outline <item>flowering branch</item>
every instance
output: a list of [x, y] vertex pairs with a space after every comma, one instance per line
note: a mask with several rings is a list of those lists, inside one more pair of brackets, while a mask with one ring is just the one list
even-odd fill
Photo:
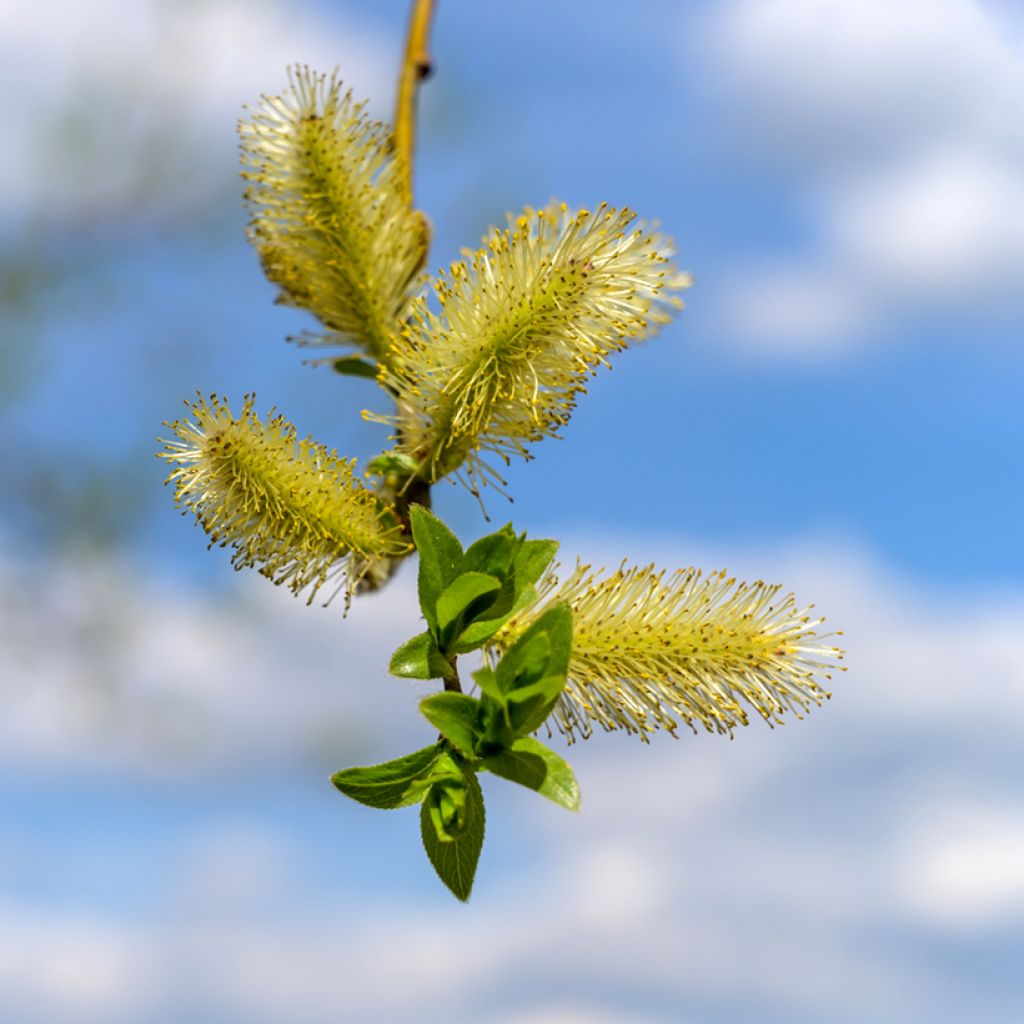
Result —
[[[363, 473], [273, 411], [261, 419], [250, 394], [235, 415], [224, 398], [198, 396], [163, 443], [176, 505], [194, 517], [213, 543], [230, 547], [236, 568], [250, 567], [297, 593], [356, 594], [381, 587], [414, 549], [418, 553], [417, 587], [424, 628], [392, 653], [389, 672], [401, 678], [438, 681], [443, 689], [421, 699], [420, 710], [438, 738], [431, 746], [382, 764], [339, 771], [332, 778], [339, 791], [372, 808], [419, 806], [423, 846], [440, 879], [463, 901], [470, 895], [484, 836], [485, 815], [481, 773], [512, 781], [576, 811], [580, 792], [569, 764], [533, 736], [551, 721], [571, 742], [595, 729], [624, 730], [645, 740], [659, 728], [676, 735], [679, 723], [729, 735], [754, 712], [771, 725], [805, 713], [829, 697], [825, 685], [843, 654], [819, 628], [824, 621], [773, 585], [742, 583], [726, 574], [623, 566], [608, 576], [579, 565], [560, 585], [551, 568], [558, 544], [504, 527], [466, 546], [429, 510], [431, 485], [449, 476], [478, 494], [483, 484], [504, 489], [500, 466], [532, 457], [532, 446], [564, 429], [591, 376], [632, 345], [652, 336], [679, 312], [690, 277], [675, 266], [675, 244], [624, 208], [571, 209], [562, 203], [524, 211], [484, 238], [481, 248], [429, 279], [423, 274], [431, 231], [411, 200], [417, 85], [430, 68], [427, 41], [434, 8], [433, 0], [413, 0], [393, 128], [372, 121], [337, 78], [294, 67], [281, 94], [264, 97], [239, 125], [250, 237], [281, 302], [308, 310], [321, 325], [300, 344], [344, 349], [318, 359], [341, 373], [373, 380], [396, 403], [393, 416], [370, 416], [391, 426], [393, 447], [369, 460]], [[485, 663], [465, 693], [456, 662], [469, 651], [483, 651]]]

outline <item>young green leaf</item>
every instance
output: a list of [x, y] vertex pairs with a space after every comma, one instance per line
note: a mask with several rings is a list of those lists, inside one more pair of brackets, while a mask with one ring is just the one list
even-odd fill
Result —
[[527, 736], [516, 740], [510, 748], [482, 758], [484, 766], [494, 774], [532, 789], [556, 803], [572, 811], [579, 810], [579, 790], [573, 771], [566, 761], [535, 738]]
[[547, 676], [533, 684], [516, 690], [508, 695], [506, 705], [506, 718], [515, 736], [525, 736], [539, 729], [553, 709], [566, 684], [566, 677], [562, 676]]
[[386, 451], [376, 456], [370, 460], [367, 466], [367, 471], [375, 475], [386, 476], [390, 474], [399, 474], [407, 477], [415, 475], [418, 468], [416, 460], [407, 454], [393, 451]]
[[[572, 645], [572, 612], [568, 603], [560, 602], [549, 607], [535, 622], [534, 626], [547, 633], [551, 644], [551, 656], [546, 669], [546, 675], [559, 675], [564, 678], [568, 671]], [[530, 629], [523, 636], [529, 635]]]
[[476, 747], [480, 734], [479, 718], [480, 714], [480, 702], [474, 698], [463, 693], [441, 692], [423, 699], [420, 703], [421, 712], [455, 748], [459, 753], [468, 758], [476, 757]]
[[503, 700], [503, 695], [497, 683], [495, 673], [493, 669], [487, 667], [484, 667], [472, 673], [472, 677], [484, 695], [499, 702]]
[[345, 375], [372, 379], [376, 379], [379, 370], [376, 364], [357, 357], [351, 356], [337, 358], [330, 363], [335, 372]]
[[474, 772], [469, 770], [464, 772], [460, 807], [456, 792], [460, 788], [451, 782], [435, 784], [421, 810], [421, 835], [428, 858], [442, 881], [461, 902], [468, 900], [473, 884], [476, 868], [483, 843], [485, 827], [485, 811], [482, 793]]
[[522, 537], [516, 538], [509, 527], [498, 533], [480, 539], [467, 551], [464, 567], [469, 568], [470, 553], [476, 548], [501, 537], [511, 537], [512, 560], [504, 576], [496, 569], [497, 554], [485, 547], [474, 557], [481, 562], [486, 558], [492, 562], [492, 573], [503, 580], [501, 589], [486, 614], [464, 628], [454, 648], [454, 652], [461, 653], [477, 649], [493, 636], [511, 617], [535, 599], [534, 584], [550, 563], [558, 546], [557, 542], [548, 540], [529, 541]]
[[500, 719], [492, 714], [487, 715], [487, 741], [507, 745], [509, 730], [512, 736], [524, 736], [539, 728], [552, 710], [566, 684], [566, 675], [572, 640], [572, 616], [568, 604], [557, 604], [545, 611], [519, 638], [508, 650], [495, 668], [493, 683], [501, 695], [502, 714]]
[[510, 524], [507, 524], [498, 531], [480, 538], [466, 550], [462, 566], [463, 571], [473, 571], [485, 573], [502, 579], [509, 575], [515, 555], [518, 538]]
[[546, 677], [557, 676], [564, 678], [567, 673], [572, 643], [572, 611], [566, 603], [560, 603], [551, 606], [528, 628], [508, 650], [497, 666], [496, 673], [498, 684], [505, 693], [531, 685]]
[[419, 679], [450, 678], [453, 673], [451, 663], [441, 654], [431, 633], [426, 631], [408, 640], [395, 651], [390, 661], [389, 670], [392, 675], [405, 678]]
[[423, 810], [429, 815], [438, 838], [443, 843], [452, 842], [465, 832], [467, 824], [466, 804], [467, 800], [467, 788], [465, 780], [461, 776], [435, 784], [425, 798]]
[[465, 653], [479, 648], [499, 630], [517, 611], [515, 600], [514, 577], [506, 577], [499, 590], [493, 596], [490, 604], [474, 620], [465, 625], [460, 631], [457, 639], [452, 646], [453, 653]]
[[436, 605], [437, 631], [440, 644], [447, 650], [458, 636], [464, 622], [472, 622], [476, 615], [485, 611], [493, 603], [494, 597], [501, 587], [500, 581], [493, 576], [477, 572], [464, 572], [439, 595]]
[[368, 806], [383, 809], [389, 809], [407, 806], [421, 800], [436, 776], [435, 768], [444, 754], [443, 748], [439, 743], [406, 756], [378, 765], [345, 769], [334, 774], [330, 780], [345, 795]]
[[524, 540], [515, 557], [514, 564], [514, 569], [517, 581], [523, 588], [533, 585], [539, 580], [554, 558], [559, 546], [557, 541], [546, 539]]
[[418, 591], [421, 609], [430, 628], [436, 633], [437, 629], [436, 604], [440, 594], [458, 577], [463, 555], [461, 544], [444, 523], [422, 506], [413, 504], [410, 511], [411, 527], [414, 541], [419, 556]]
[[516, 737], [508, 711], [506, 698], [498, 686], [494, 670], [486, 667], [473, 673], [473, 677], [481, 692], [479, 700], [480, 708], [478, 720], [479, 738], [476, 745], [479, 753], [492, 753], [511, 745]]
[[499, 695], [498, 699], [493, 699], [485, 695], [481, 698], [480, 727], [481, 736], [478, 742], [478, 750], [481, 755], [488, 755], [510, 747], [517, 737], [509, 715], [509, 710], [503, 696]]
[[544, 677], [551, 657], [552, 647], [548, 634], [542, 630], [535, 630], [524, 634], [499, 663], [496, 669], [496, 681], [502, 692], [507, 695], [513, 691], [527, 687]]

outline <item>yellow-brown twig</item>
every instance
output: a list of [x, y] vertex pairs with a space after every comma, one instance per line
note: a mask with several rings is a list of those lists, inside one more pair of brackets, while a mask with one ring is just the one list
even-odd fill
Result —
[[419, 83], [431, 72], [431, 59], [428, 46], [428, 38], [436, 0], [413, 0], [405, 50], [399, 82], [395, 116], [395, 144], [398, 155], [405, 169], [407, 192], [412, 203], [412, 182], [417, 96]]

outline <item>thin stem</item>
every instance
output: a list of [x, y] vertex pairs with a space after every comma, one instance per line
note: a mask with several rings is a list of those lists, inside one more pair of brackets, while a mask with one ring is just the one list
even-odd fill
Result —
[[[408, 201], [412, 207], [413, 162], [416, 136], [416, 109], [419, 84], [431, 73], [432, 65], [428, 45], [428, 39], [437, 0], [413, 0], [397, 93], [394, 126], [394, 145], [403, 176], [403, 185]], [[430, 484], [422, 479], [396, 476], [384, 482], [378, 491], [394, 508], [404, 534], [411, 539], [410, 506], [415, 503], [431, 508]], [[373, 589], [386, 584], [406, 555], [390, 560], [382, 569], [381, 578]], [[401, 394], [393, 393], [398, 413], [398, 439], [401, 444], [403, 430], [401, 425], [403, 404]], [[445, 679], [445, 688], [458, 692], [462, 690], [452, 660], [453, 680]], [[427, 246], [430, 241], [430, 222], [417, 210]]]
[[[395, 117], [395, 145], [405, 176], [405, 186], [411, 205], [413, 165], [416, 136], [416, 114], [418, 86], [431, 72], [432, 65], [428, 44], [428, 39], [437, 0], [413, 0], [398, 88]], [[411, 536], [409, 521], [409, 507], [413, 502], [431, 508], [430, 484], [418, 479], [396, 481], [395, 507], [404, 530]], [[395, 395], [396, 404], [401, 412], [401, 395]], [[429, 224], [424, 217], [424, 229], [429, 231]], [[456, 676], [455, 689], [460, 690]]]
[[431, 73], [432, 66], [428, 43], [428, 38], [436, 0], [413, 0], [404, 56], [399, 82], [395, 116], [395, 146], [406, 175], [406, 190], [411, 202], [417, 96], [419, 83]]
[[456, 655], [452, 654], [448, 658], [452, 671], [452, 676], [444, 678], [444, 690], [450, 692], [463, 693], [456, 665], [457, 659]]

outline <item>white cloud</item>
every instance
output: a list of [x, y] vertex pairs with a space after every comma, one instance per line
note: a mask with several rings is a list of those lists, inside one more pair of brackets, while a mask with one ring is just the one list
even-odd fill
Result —
[[1019, 288], [1024, 272], [1024, 160], [1014, 163], [978, 152], [933, 151], [910, 163], [889, 168], [884, 175], [855, 180], [841, 187], [825, 211], [827, 233], [842, 262], [860, 269], [860, 276], [878, 293], [909, 291], [913, 300], [939, 294], [985, 296]]
[[356, 746], [392, 717], [411, 721], [415, 701], [409, 685], [386, 678], [388, 652], [420, 628], [412, 578], [406, 571], [386, 595], [365, 597], [344, 620], [341, 600], [328, 608], [308, 606], [254, 574], [239, 577], [238, 585], [219, 592], [198, 593], [147, 577], [140, 566], [85, 556], [43, 568], [0, 562], [0, 690], [5, 707], [0, 726], [0, 749], [8, 760], [45, 764], [109, 762], [172, 772], [191, 765], [251, 766], [254, 762], [314, 754], [326, 743]]
[[766, 5], [755, 0], [736, 0], [717, 6], [710, 29], [714, 63], [746, 132], [756, 132], [758, 143], [778, 158], [801, 166], [858, 163], [871, 158], [887, 160], [895, 154], [938, 143], [969, 139], [1021, 144], [1024, 73], [1020, 50], [987, 6], [974, 0], [784, 0]]
[[142, 1009], [151, 997], [157, 978], [148, 954], [152, 935], [128, 925], [110, 924], [88, 914], [38, 909], [26, 910], [16, 905], [0, 905], [0, 987], [6, 1012], [12, 1019], [96, 1022], [106, 1021], [111, 1008], [128, 1016]]
[[922, 810], [909, 822], [898, 848], [898, 876], [902, 882], [899, 891], [907, 907], [929, 924], [977, 933], [991, 927], [1014, 926], [1024, 918], [1024, 803], [1011, 801], [990, 805], [962, 804], [947, 799]]
[[971, 0], [785, 0], [772, 4], [738, 0], [715, 7], [708, 30], [707, 68], [726, 106], [732, 144], [746, 157], [774, 164], [805, 198], [812, 237], [804, 253], [739, 266], [720, 287], [724, 322], [746, 343], [805, 354], [813, 345], [826, 350], [851, 343], [894, 315], [977, 308], [981, 304], [1019, 310], [1024, 253], [1024, 41], [997, 8]]
[[772, 352], [807, 357], [821, 352], [822, 339], [829, 339], [831, 348], [850, 343], [865, 323], [865, 303], [868, 298], [849, 278], [832, 269], [823, 270], [807, 266], [780, 266], [765, 264], [745, 268], [718, 286], [716, 292], [718, 308], [728, 311], [727, 322], [742, 344], [769, 345]]

